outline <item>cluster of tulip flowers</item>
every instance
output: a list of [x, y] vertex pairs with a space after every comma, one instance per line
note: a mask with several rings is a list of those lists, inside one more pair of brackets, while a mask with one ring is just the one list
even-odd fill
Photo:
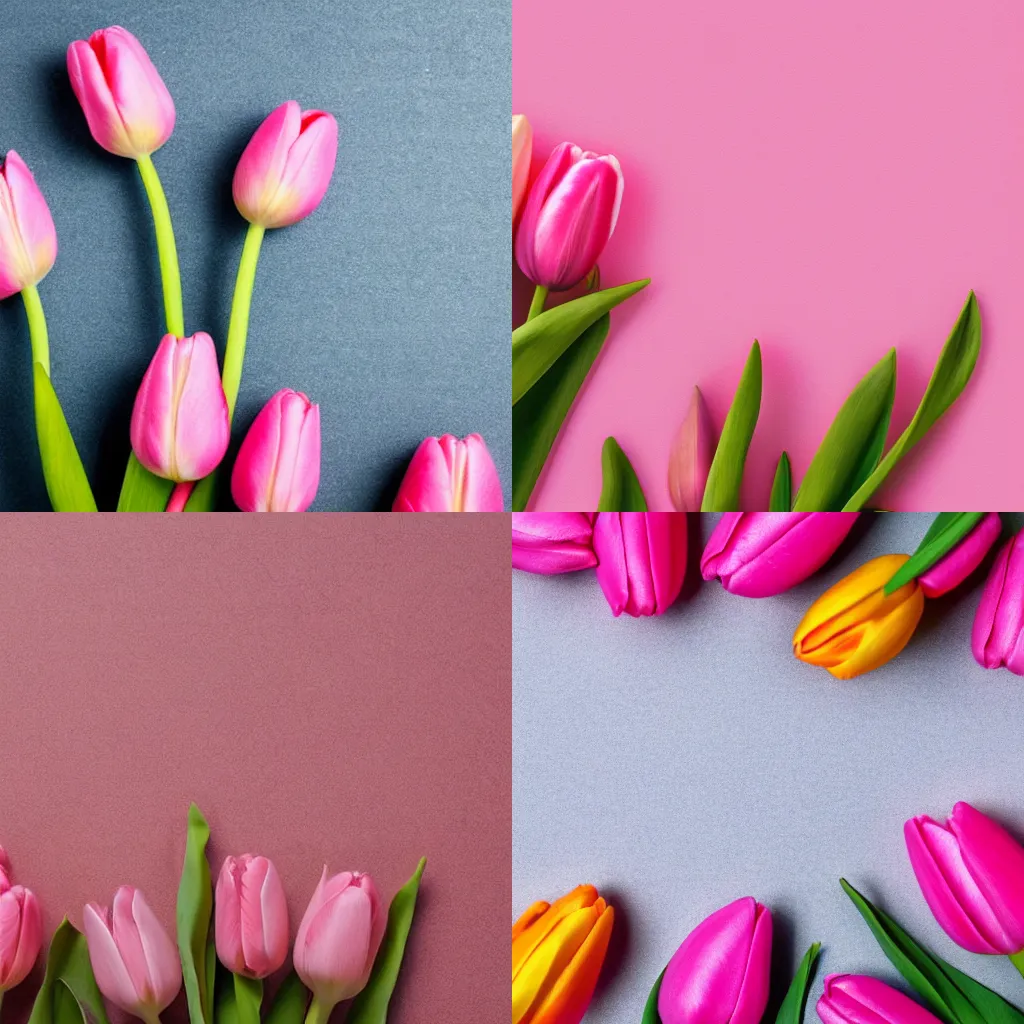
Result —
[[[108, 1024], [100, 994], [121, 1011], [153, 1024], [186, 986], [191, 1024], [259, 1024], [264, 981], [288, 963], [290, 944], [289, 918], [283, 882], [270, 859], [249, 854], [225, 858], [213, 890], [204, 848], [210, 831], [196, 806], [189, 813], [189, 837], [178, 900], [178, 942], [172, 940], [139, 890], [128, 885], [118, 888], [109, 907], [90, 902], [83, 909], [84, 936], [65, 919], [51, 941], [46, 976], [31, 1017], [36, 1024], [50, 1024], [57, 1016], [55, 986], [60, 982], [76, 999], [83, 1023]], [[387, 908], [370, 874], [346, 871], [329, 876], [326, 866], [299, 925], [291, 958], [294, 969], [279, 988], [272, 1011], [278, 1024], [325, 1024], [335, 1006], [350, 1001], [347, 1018], [350, 1024], [383, 1024], [411, 925], [424, 861]], [[41, 903], [30, 889], [12, 883], [11, 864], [0, 848], [0, 996], [25, 980], [43, 949]]]
[[[926, 600], [939, 598], [958, 587], [980, 567], [1003, 533], [999, 513], [940, 513], [914, 555], [892, 554], [873, 559], [824, 592], [811, 606], [793, 634], [793, 651], [798, 660], [826, 668], [835, 678], [848, 679], [880, 667], [901, 652], [916, 631]], [[514, 513], [512, 523], [512, 567], [535, 573], [555, 574], [592, 568], [613, 613], [638, 617], [664, 614], [679, 597], [687, 570], [687, 514], [675, 512], [603, 512], [595, 513]], [[729, 593], [751, 598], [765, 598], [785, 592], [821, 569], [847, 538], [860, 513], [723, 513], [707, 543], [699, 565], [704, 580], [718, 579]], [[1024, 532], [1006, 541], [990, 570], [976, 614], [972, 634], [972, 651], [978, 663], [988, 669], [1003, 667], [1024, 676]]]
[[[186, 336], [178, 258], [168, 204], [152, 157], [172, 136], [176, 114], [173, 99], [143, 45], [129, 31], [116, 25], [71, 43], [67, 55], [68, 75], [95, 142], [111, 154], [135, 160], [152, 210], [161, 273], [166, 329], [135, 399], [130, 428], [132, 452], [118, 504], [118, 511], [212, 511], [215, 503], [214, 475], [227, 452], [242, 372], [257, 262], [265, 232], [295, 224], [312, 214], [324, 198], [334, 171], [338, 142], [337, 120], [324, 110], [302, 110], [296, 101], [286, 101], [266, 117], [241, 154], [233, 179], [234, 204], [249, 225], [238, 269], [222, 368], [211, 336], [202, 330]], [[57, 253], [57, 234], [48, 205], [25, 162], [12, 149], [0, 169], [0, 300], [20, 293], [25, 304], [32, 346], [37, 432], [48, 494], [55, 511], [97, 511], [93, 494], [51, 380], [49, 338], [37, 286], [53, 267]], [[304, 393], [286, 388], [277, 392], [260, 411], [243, 439], [231, 473], [231, 495], [241, 511], [306, 511], [320, 486], [321, 440], [319, 408]], [[503, 503], [498, 473], [482, 439], [474, 434], [461, 440], [451, 435], [426, 438], [415, 452], [394, 505], [394, 511], [502, 511]]]
[[[956, 944], [973, 953], [1007, 956], [1024, 974], [1024, 850], [998, 822], [960, 801], [945, 824], [921, 815], [904, 824], [908, 856], [926, 901], [943, 930]], [[770, 910], [750, 896], [716, 910], [689, 933], [654, 984], [641, 1024], [692, 1024], [699, 1020], [721, 1024], [761, 1024], [770, 994], [772, 919]], [[883, 950], [929, 1008], [872, 976], [829, 974], [816, 1010], [823, 1024], [1018, 1024], [1024, 1017], [1007, 1001], [927, 951], [844, 880], [843, 887], [873, 931]], [[579, 1024], [590, 1005], [612, 933], [614, 912], [592, 885], [582, 885], [552, 904], [537, 902], [512, 927], [512, 1024]], [[819, 945], [814, 943], [805, 956], [780, 1010], [777, 1024], [800, 1024]]]

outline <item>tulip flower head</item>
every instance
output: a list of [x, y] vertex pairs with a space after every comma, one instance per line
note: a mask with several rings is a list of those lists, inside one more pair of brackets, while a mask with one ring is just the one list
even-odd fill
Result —
[[1017, 675], [1024, 675], [1024, 534], [1018, 533], [1007, 542], [1000, 552], [990, 571], [976, 614], [972, 631], [972, 652], [978, 664], [989, 669], [1005, 667]]
[[952, 940], [971, 952], [993, 955], [1014, 955], [1024, 951], [1024, 850], [1004, 828], [968, 804], [959, 801], [944, 826], [926, 816], [918, 816], [905, 823], [904, 831], [909, 857], [923, 894], [936, 919]]
[[577, 512], [561, 513], [543, 513], [523, 512], [512, 515], [512, 567], [539, 574], [554, 574], [590, 568], [598, 564], [592, 543], [594, 514]]
[[716, 446], [716, 441], [707, 408], [699, 388], [695, 386], [687, 414], [675, 438], [670, 455], [668, 477], [670, 496], [676, 512], [700, 512], [705, 488]]
[[17, 153], [10, 150], [0, 170], [0, 299], [5, 299], [39, 283], [53, 266], [57, 252], [56, 232], [48, 206], [29, 169]]
[[823, 994], [817, 1004], [817, 1013], [824, 1024], [939, 1024], [938, 1018], [907, 996], [881, 981], [872, 977], [834, 974], [825, 978]]
[[323, 199], [331, 179], [336, 161], [338, 138], [337, 122], [331, 114], [317, 110], [303, 111], [295, 101], [287, 101], [272, 112], [257, 129], [240, 157], [233, 180], [233, 194], [236, 207], [245, 219], [264, 228], [277, 228], [294, 224], [314, 211]]
[[73, 90], [84, 112], [93, 138], [103, 148], [116, 155], [136, 159], [150, 155], [162, 146], [172, 134], [175, 122], [175, 107], [169, 92], [145, 49], [135, 36], [119, 25], [92, 33], [87, 41], [79, 40], [71, 43], [67, 55], [68, 72]]
[[265, 858], [246, 854], [240, 857], [227, 857], [218, 878], [215, 899], [215, 937], [217, 953], [222, 964], [234, 973], [257, 979], [265, 978], [280, 968], [288, 957], [289, 931], [286, 898], [280, 877], [272, 862]]
[[90, 903], [84, 909], [84, 926], [92, 969], [101, 992], [110, 1002], [132, 1015], [151, 1023], [174, 1000], [183, 982], [177, 948], [156, 917], [140, 892], [130, 886], [123, 886], [116, 891], [111, 909]]
[[832, 587], [814, 602], [796, 629], [793, 640], [794, 654], [799, 660], [826, 668], [836, 678], [849, 679], [879, 667], [895, 657], [908, 643], [916, 628], [924, 608], [924, 596], [917, 582], [913, 580], [886, 596], [883, 591], [885, 584], [908, 559], [907, 555], [885, 555], [870, 561]]
[[471, 434], [462, 439], [446, 434], [440, 437], [428, 437], [419, 445], [410, 462], [393, 505], [394, 512], [482, 512], [503, 510], [503, 499], [498, 472], [482, 437], [477, 434]]
[[968, 534], [947, 554], [917, 578], [926, 598], [937, 598], [956, 588], [976, 570], [1000, 536], [1002, 525], [999, 513], [991, 512], [985, 514]]
[[582, 885], [552, 904], [541, 901], [532, 905], [512, 927], [512, 1024], [579, 1024], [591, 1000], [607, 950], [614, 920], [614, 912], [593, 886]]
[[537, 286], [556, 291], [571, 289], [591, 273], [615, 228], [621, 203], [624, 180], [618, 160], [613, 156], [598, 156], [567, 142], [555, 148], [528, 194], [516, 238], [516, 259], [523, 273]]
[[525, 116], [512, 114], [512, 223], [515, 224], [528, 184], [532, 153], [533, 134], [531, 125]]
[[42, 946], [43, 937], [41, 905], [32, 891], [20, 885], [13, 885], [11, 881], [11, 867], [4, 850], [0, 847], [0, 995], [21, 983], [33, 968]]

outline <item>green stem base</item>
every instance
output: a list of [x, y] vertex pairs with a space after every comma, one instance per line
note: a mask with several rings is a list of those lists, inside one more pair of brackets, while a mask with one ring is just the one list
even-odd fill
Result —
[[305, 1024], [326, 1024], [331, 1014], [334, 1006], [327, 1006], [320, 1002], [314, 995], [305, 1018]]
[[527, 318], [527, 323], [543, 312], [544, 307], [548, 294], [549, 290], [545, 287], [538, 285], [535, 290]]
[[47, 325], [40, 298], [36, 287], [32, 286], [24, 289], [21, 294], [25, 307], [28, 322], [33, 361], [40, 364], [48, 376], [50, 376], [50, 360]]

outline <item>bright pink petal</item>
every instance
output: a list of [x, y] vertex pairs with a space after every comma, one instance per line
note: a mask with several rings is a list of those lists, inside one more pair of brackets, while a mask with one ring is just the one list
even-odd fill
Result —
[[329, 113], [314, 111], [303, 115], [303, 128], [298, 138], [291, 146], [278, 188], [265, 213], [265, 227], [272, 228], [288, 226], [306, 217], [318, 207], [327, 191], [335, 166], [338, 142], [338, 130], [336, 120]]
[[79, 40], [71, 43], [67, 55], [68, 70], [72, 88], [84, 113], [92, 136], [101, 147], [114, 154], [130, 158], [136, 155], [126, 128], [112, 96], [96, 51], [89, 42]]
[[284, 175], [290, 149], [298, 137], [301, 126], [301, 110], [297, 102], [289, 100], [282, 104], [268, 115], [258, 128], [246, 146], [237, 165], [233, 181], [233, 198], [239, 211], [249, 222], [267, 225], [267, 215]]
[[393, 506], [394, 512], [454, 512], [452, 485], [450, 467], [438, 438], [428, 437], [423, 440], [410, 461]]
[[222, 460], [228, 448], [230, 433], [228, 406], [221, 381], [218, 359], [212, 338], [203, 332], [197, 332], [190, 340], [187, 373], [183, 382], [177, 381], [179, 398], [174, 423], [175, 436], [174, 447], [178, 480], [198, 480], [212, 472]]
[[512, 568], [543, 574], [553, 574], [590, 568], [598, 564], [592, 543], [593, 528], [591, 517], [582, 513], [546, 513], [523, 512], [512, 514]]
[[937, 1018], [907, 996], [875, 978], [849, 975], [830, 975], [825, 979], [824, 992], [817, 1005], [817, 1011], [824, 1024], [938, 1024]]
[[470, 434], [464, 440], [466, 455], [465, 475], [462, 491], [462, 511], [471, 512], [502, 512], [504, 507], [501, 483], [497, 469], [482, 437], [477, 434]]
[[937, 598], [954, 589], [976, 570], [1000, 536], [1002, 525], [999, 513], [985, 514], [963, 540], [934, 565], [917, 579], [926, 597]]

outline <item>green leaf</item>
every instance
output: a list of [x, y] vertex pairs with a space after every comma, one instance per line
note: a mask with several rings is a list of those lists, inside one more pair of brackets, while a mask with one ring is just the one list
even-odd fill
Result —
[[647, 511], [647, 504], [637, 476], [627, 456], [613, 437], [608, 437], [604, 443], [602, 453], [602, 489], [597, 511], [601, 512], [618, 511]]
[[197, 482], [185, 506], [185, 512], [214, 512], [217, 496], [217, 470]]
[[642, 1019], [641, 1024], [662, 1024], [658, 1010], [658, 1001], [661, 987], [665, 972], [664, 969], [656, 980], [646, 1003]]
[[960, 395], [966, 386], [975, 368], [981, 345], [981, 318], [976, 298], [972, 290], [948, 339], [943, 348], [924, 395], [911, 422], [876, 468], [843, 507], [845, 511], [858, 511], [867, 503], [902, 457], [919, 441]]
[[775, 512], [790, 511], [792, 499], [792, 473], [790, 460], [787, 452], [783, 451], [778, 462], [769, 502], [769, 511]]
[[278, 990], [266, 1018], [265, 1024], [303, 1024], [311, 995], [293, 969], [285, 978]]
[[839, 511], [876, 468], [884, 450], [895, 396], [896, 380], [896, 351], [892, 349], [860, 381], [843, 404], [814, 456], [799, 490], [793, 507], [795, 511]]
[[514, 406], [554, 364], [576, 339], [602, 316], [649, 284], [648, 279], [588, 294], [550, 309], [512, 331], [512, 405]]
[[85, 936], [64, 919], [51, 940], [44, 979], [33, 1006], [28, 1024], [109, 1024], [104, 1004], [93, 975]]
[[263, 980], [249, 978], [235, 973], [233, 977], [234, 999], [237, 1024], [260, 1024], [260, 1013], [263, 996]]
[[776, 1024], [802, 1024], [805, 1009], [814, 969], [820, 950], [820, 943], [813, 943], [804, 956], [798, 968], [793, 981], [788, 990], [776, 1019]]
[[580, 335], [548, 371], [512, 409], [512, 511], [524, 511], [567, 415], [607, 337], [610, 325], [610, 315], [604, 314]]
[[887, 596], [900, 587], [921, 575], [934, 565], [959, 544], [983, 517], [985, 513], [946, 512], [937, 514], [931, 526], [912, 556], [894, 575], [884, 587], [884, 592]]
[[412, 877], [396, 894], [390, 905], [386, 930], [367, 985], [354, 999], [346, 1019], [346, 1024], [386, 1024], [388, 1005], [397, 980], [414, 915], [417, 895], [426, 863], [425, 856], [420, 861]]
[[216, 968], [214, 992], [214, 1024], [239, 1024], [237, 1011], [235, 989], [232, 973], [218, 962]]
[[751, 349], [729, 410], [708, 476], [701, 511], [736, 511], [739, 507], [741, 485], [746, 458], [759, 414], [762, 385], [762, 364], [759, 344], [756, 340]]
[[38, 442], [46, 487], [53, 510], [57, 512], [96, 512], [97, 508], [86, 473], [53, 385], [42, 364], [33, 362], [35, 416]]
[[208, 1024], [212, 1021], [208, 989], [207, 958], [208, 934], [213, 902], [210, 871], [205, 851], [210, 834], [208, 825], [198, 807], [193, 803], [189, 809], [186, 847], [177, 901], [177, 937], [191, 1024]]
[[133, 452], [130, 456], [118, 501], [117, 512], [164, 512], [175, 485], [174, 482], [157, 476], [148, 471], [138, 460]]

